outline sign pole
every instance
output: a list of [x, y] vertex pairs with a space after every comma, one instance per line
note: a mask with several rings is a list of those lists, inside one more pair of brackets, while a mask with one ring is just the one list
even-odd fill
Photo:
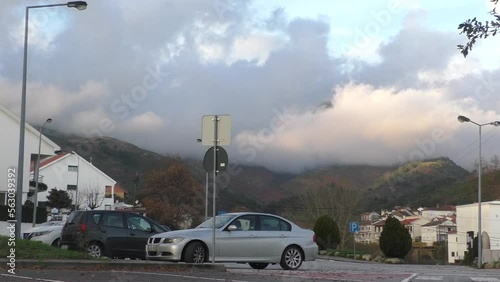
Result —
[[205, 192], [205, 222], [208, 218], [208, 194], [209, 178], [209, 174], [207, 171], [206, 175]]
[[353, 232], [353, 242], [354, 250], [353, 248], [354, 255], [354, 259], [356, 259], [356, 243], [355, 238], [356, 240], [356, 232]]
[[213, 176], [213, 221], [212, 240], [213, 250], [212, 259], [212, 263], [215, 263], [215, 254], [216, 250], [215, 241], [216, 216], [216, 190], [217, 168], [217, 159], [218, 127], [218, 117], [216, 114], [214, 117], [214, 141], [213, 139], [214, 145], [214, 164], [213, 169], [214, 167]]

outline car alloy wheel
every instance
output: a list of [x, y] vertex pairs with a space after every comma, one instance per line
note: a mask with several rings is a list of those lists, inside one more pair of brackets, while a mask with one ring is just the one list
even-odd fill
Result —
[[101, 246], [97, 243], [90, 243], [88, 247], [87, 246], [87, 251], [89, 255], [95, 258], [99, 258], [103, 255], [103, 251]]
[[199, 242], [195, 242], [190, 244], [186, 247], [185, 260], [185, 262], [190, 263], [197, 263], [195, 264], [203, 263], [205, 260], [205, 249], [203, 245]]
[[282, 256], [282, 258], [280, 264], [283, 269], [288, 270], [294, 270], [298, 269], [301, 265], [303, 260], [301, 252], [296, 246], [290, 246], [285, 249], [285, 250]]

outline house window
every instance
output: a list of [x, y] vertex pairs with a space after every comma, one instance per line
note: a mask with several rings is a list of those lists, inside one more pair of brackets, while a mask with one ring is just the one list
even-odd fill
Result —
[[6, 200], [6, 194], [8, 193], [4, 192], [0, 192], [0, 205], [5, 205], [6, 203], [5, 204]]
[[455, 252], [451, 252], [451, 256], [454, 257], [455, 257]]
[[71, 172], [78, 172], [78, 166], [70, 165], [68, 165], [68, 171]]
[[72, 190], [76, 190], [77, 189], [77, 185], [67, 185], [67, 189], [68, 191]]
[[105, 198], [112, 198], [112, 186], [105, 186]]

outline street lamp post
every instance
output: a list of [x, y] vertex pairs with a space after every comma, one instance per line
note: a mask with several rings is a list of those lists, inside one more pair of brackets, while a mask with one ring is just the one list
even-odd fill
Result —
[[47, 124], [52, 122], [52, 118], [48, 118], [45, 123], [41, 126], [40, 131], [39, 138], [38, 151], [37, 160], [35, 164], [34, 176], [35, 184], [35, 191], [33, 217], [33, 221], [32, 226], [34, 227], [36, 226], [37, 206], [37, 200], [38, 202], [37, 194], [38, 196], [39, 177], [40, 163], [41, 145], [42, 133], [43, 129]]
[[20, 127], [19, 150], [18, 158], [17, 177], [16, 200], [16, 215], [15, 236], [21, 239], [22, 206], [23, 181], [24, 159], [25, 131], [26, 101], [26, 91], [27, 69], [28, 32], [29, 9], [52, 7], [61, 6], [65, 6], [82, 10], [86, 9], [87, 5], [86, 1], [74, 1], [63, 4], [54, 4], [30, 6], [26, 6], [25, 21], [24, 48], [23, 67], [22, 90], [21, 104]]
[[474, 124], [478, 126], [479, 130], [479, 153], [478, 176], [478, 268], [482, 268], [482, 232], [481, 228], [482, 226], [481, 219], [482, 221], [481, 204], [481, 179], [482, 161], [481, 144], [482, 146], [481, 136], [481, 132], [482, 126], [489, 125], [500, 126], [500, 121], [495, 121], [487, 123], [481, 124], [475, 122], [464, 116], [458, 116], [458, 121], [462, 123], [469, 122]]

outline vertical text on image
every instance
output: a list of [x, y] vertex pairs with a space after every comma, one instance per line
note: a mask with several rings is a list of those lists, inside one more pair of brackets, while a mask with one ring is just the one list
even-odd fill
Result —
[[8, 228], [7, 226], [9, 236], [8, 241], [9, 251], [7, 257], [8, 261], [7, 264], [9, 267], [8, 272], [11, 274], [15, 274], [15, 269], [16, 265], [15, 262], [16, 251], [15, 247], [16, 241], [15, 235], [16, 221], [16, 174], [17, 171], [16, 168], [8, 168], [7, 173], [7, 195], [8, 217]]

